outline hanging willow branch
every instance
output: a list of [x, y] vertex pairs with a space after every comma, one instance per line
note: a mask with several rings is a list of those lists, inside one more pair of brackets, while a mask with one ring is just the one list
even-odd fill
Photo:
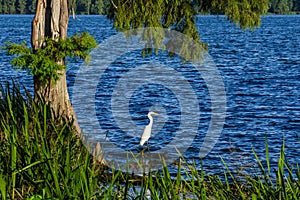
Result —
[[[201, 41], [196, 24], [198, 9], [199, 9], [203, 12], [219, 11], [218, 12], [226, 15], [229, 20], [238, 26], [243, 29], [249, 28], [253, 29], [259, 26], [261, 22], [260, 15], [265, 14], [268, 8], [268, 0], [205, 0], [141, 0], [137, 1], [119, 0], [117, 5], [111, 0], [108, 16], [114, 23], [114, 27], [119, 31], [125, 32], [131, 30], [149, 27], [159, 28], [161, 29], [149, 29], [146, 33], [142, 31], [143, 39], [146, 38], [147, 45], [146, 45], [143, 54], [157, 52], [160, 48], [169, 51], [175, 46], [183, 52], [185, 58], [197, 59], [202, 54], [198, 52], [208, 49], [208, 45]], [[197, 44], [194, 46], [181, 42], [176, 38], [169, 38], [162, 29], [170, 29], [182, 33], [193, 40]]]

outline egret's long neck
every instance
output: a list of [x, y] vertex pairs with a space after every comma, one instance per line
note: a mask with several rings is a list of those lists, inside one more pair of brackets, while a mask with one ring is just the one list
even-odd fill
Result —
[[153, 119], [151, 115], [152, 114], [148, 114], [148, 117], [150, 121], [149, 125], [152, 125], [153, 123]]

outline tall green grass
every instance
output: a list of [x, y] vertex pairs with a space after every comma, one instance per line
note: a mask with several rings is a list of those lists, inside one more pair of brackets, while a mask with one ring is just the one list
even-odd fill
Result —
[[268, 144], [266, 139], [266, 147], [265, 162], [261, 161], [257, 154], [253, 150], [253, 156], [256, 157], [258, 169], [256, 174], [244, 175], [242, 179], [229, 169], [223, 160], [225, 168], [223, 177], [215, 175], [207, 175], [202, 169], [198, 169], [194, 164], [189, 164], [181, 157], [178, 162], [176, 175], [172, 175], [166, 165], [161, 171], [151, 172], [141, 177], [133, 174], [110, 170], [102, 166], [91, 156], [80, 139], [75, 136], [71, 122], [53, 114], [51, 108], [41, 100], [37, 102], [33, 100], [28, 92], [21, 93], [19, 87], [7, 84], [5, 89], [0, 85], [0, 196], [1, 200], [10, 199], [154, 199], [266, 199], [300, 199], [300, 170], [298, 165], [293, 166], [286, 160], [284, 143], [281, 148], [277, 167], [273, 169], [270, 164]]
[[46, 104], [34, 102], [28, 93], [25, 97], [16, 86], [7, 85], [5, 91], [1, 86], [0, 112], [0, 173], [0, 197], [3, 199], [25, 199], [35, 195], [43, 199], [49, 198], [53, 199], [92, 199], [96, 194], [97, 189], [101, 177], [98, 172], [101, 168], [93, 161], [93, 158], [85, 148], [80, 139], [74, 136], [71, 122], [64, 119], [59, 116], [54, 116], [50, 107]]

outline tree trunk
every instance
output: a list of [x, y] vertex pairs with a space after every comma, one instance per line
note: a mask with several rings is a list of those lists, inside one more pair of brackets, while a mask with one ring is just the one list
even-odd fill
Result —
[[[40, 48], [43, 48], [45, 44], [44, 39], [45, 37], [52, 38], [54, 41], [60, 37], [64, 39], [67, 37], [67, 32], [69, 17], [68, 8], [68, 4], [67, 0], [37, 0], [36, 9], [36, 13], [34, 18], [32, 22], [32, 36], [31, 41], [33, 49], [36, 50]], [[62, 70], [60, 73], [60, 78], [55, 84], [50, 79], [49, 84], [43, 86], [42, 83], [37, 76], [34, 77], [34, 84], [35, 98], [41, 97], [45, 99], [50, 104], [54, 111], [56, 115], [60, 115], [68, 118], [69, 119], [74, 119], [75, 123], [75, 128], [78, 134], [80, 133], [80, 129], [77, 123], [76, 117], [70, 101], [68, 92], [67, 88], [66, 75], [66, 70]], [[62, 61], [58, 61], [59, 64], [64, 64], [64, 60], [60, 60]]]

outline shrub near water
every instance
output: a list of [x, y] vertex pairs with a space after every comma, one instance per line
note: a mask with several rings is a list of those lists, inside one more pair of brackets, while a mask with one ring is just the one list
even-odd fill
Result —
[[0, 85], [0, 191], [0, 199], [300, 199], [300, 170], [298, 165], [292, 166], [286, 161], [284, 153], [284, 143], [282, 146], [277, 168], [271, 170], [268, 152], [268, 143], [266, 139], [266, 162], [261, 162], [255, 152], [253, 156], [257, 158], [258, 173], [239, 177], [229, 170], [224, 161], [225, 169], [223, 177], [206, 175], [203, 170], [198, 170], [196, 166], [187, 164], [182, 157], [177, 164], [178, 173], [172, 176], [166, 166], [160, 172], [152, 172], [141, 177], [126, 173], [117, 172], [113, 170], [109, 172], [95, 161], [86, 149], [79, 138], [75, 137], [72, 128], [72, 122], [64, 120], [58, 116], [54, 116], [49, 106], [40, 102], [36, 104], [28, 93], [25, 98], [16, 86], [5, 85], [6, 91]]

